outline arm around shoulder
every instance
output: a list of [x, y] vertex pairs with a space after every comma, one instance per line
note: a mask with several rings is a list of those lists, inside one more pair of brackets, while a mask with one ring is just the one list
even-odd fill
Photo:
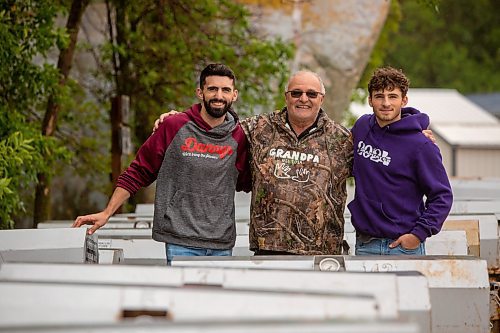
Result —
[[240, 125], [249, 141], [251, 140], [251, 134], [256, 126], [259, 118], [259, 115], [255, 115], [246, 118], [239, 121]]

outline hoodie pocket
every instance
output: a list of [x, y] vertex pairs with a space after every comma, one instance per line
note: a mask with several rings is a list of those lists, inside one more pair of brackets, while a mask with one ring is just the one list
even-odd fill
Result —
[[164, 231], [183, 237], [208, 240], [226, 241], [231, 239], [234, 229], [234, 222], [231, 216], [232, 208], [232, 203], [228, 195], [220, 194], [211, 195], [211, 194], [177, 191], [166, 209], [164, 216], [165, 220]]
[[366, 232], [373, 235], [373, 232], [382, 230], [388, 227], [398, 225], [397, 221], [388, 216], [384, 210], [383, 203], [363, 197], [357, 197], [350, 203], [348, 205], [349, 210], [357, 223], [352, 224], [362, 232]]

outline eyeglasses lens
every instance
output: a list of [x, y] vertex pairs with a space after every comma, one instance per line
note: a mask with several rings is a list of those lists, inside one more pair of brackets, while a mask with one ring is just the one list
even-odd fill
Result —
[[[296, 98], [300, 98], [304, 92], [299, 90], [291, 90], [290, 93], [291, 97]], [[306, 92], [305, 92], [307, 97], [313, 99], [318, 97], [319, 92], [313, 91], [308, 91]]]

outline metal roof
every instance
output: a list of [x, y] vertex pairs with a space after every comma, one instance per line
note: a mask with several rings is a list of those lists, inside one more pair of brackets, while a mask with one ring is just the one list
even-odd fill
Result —
[[431, 124], [431, 129], [438, 135], [451, 145], [455, 145], [465, 147], [500, 148], [500, 124], [492, 125], [483, 125], [477, 126], [474, 124], [468, 125], [462, 124], [458, 125], [452, 124], [453, 125], [441, 124]]
[[465, 97], [497, 117], [500, 117], [500, 92], [496, 93], [480, 93], [465, 95]]

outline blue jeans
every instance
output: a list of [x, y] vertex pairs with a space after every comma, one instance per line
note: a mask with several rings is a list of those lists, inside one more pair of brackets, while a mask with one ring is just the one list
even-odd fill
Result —
[[221, 250], [215, 249], [198, 248], [188, 247], [183, 246], [174, 244], [166, 244], [166, 249], [167, 265], [170, 266], [174, 256], [232, 256], [232, 249]]
[[415, 249], [406, 249], [399, 245], [394, 248], [389, 248], [389, 244], [390, 244], [395, 240], [384, 238], [375, 238], [365, 242], [362, 241], [358, 238], [356, 238], [355, 253], [357, 255], [421, 255], [425, 255], [425, 242], [420, 243], [420, 245]]

